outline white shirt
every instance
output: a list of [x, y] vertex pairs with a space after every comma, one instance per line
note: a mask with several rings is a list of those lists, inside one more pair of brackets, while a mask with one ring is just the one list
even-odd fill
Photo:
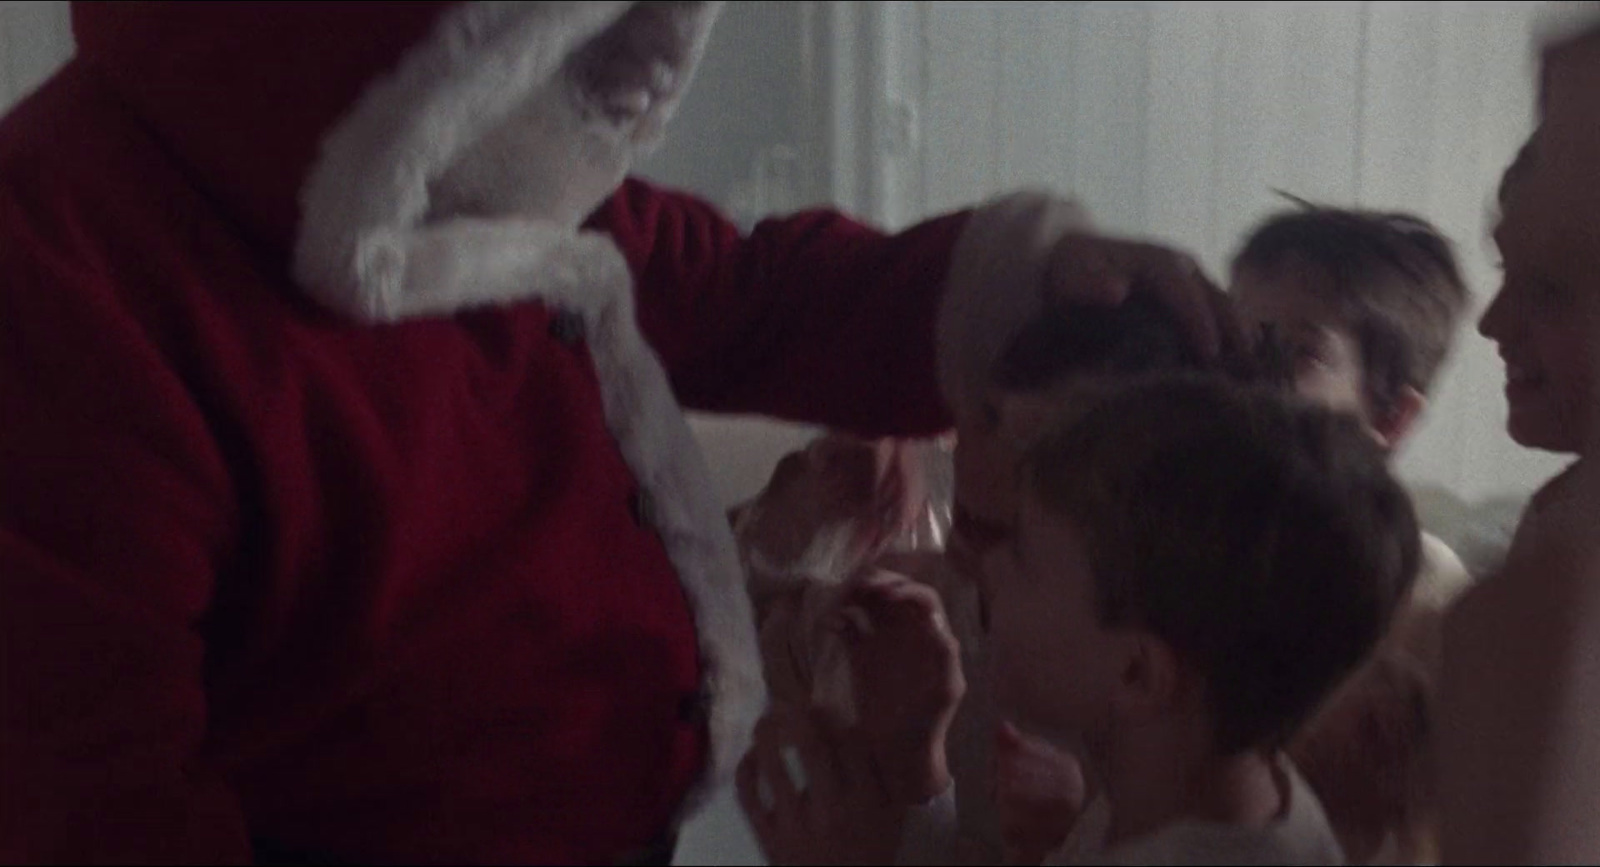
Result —
[[1090, 805], [1062, 849], [1046, 861], [1047, 865], [1343, 865], [1343, 852], [1316, 796], [1286, 758], [1278, 765], [1288, 783], [1283, 816], [1264, 826], [1240, 826], [1198, 821], [1180, 821], [1145, 836], [1108, 848], [1103, 844], [1110, 827], [1110, 805], [1102, 796]]

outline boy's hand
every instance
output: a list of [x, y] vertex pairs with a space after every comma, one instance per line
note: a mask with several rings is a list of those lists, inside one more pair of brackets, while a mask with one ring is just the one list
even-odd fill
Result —
[[[857, 732], [846, 731], [820, 714], [766, 717], [756, 728], [754, 746], [738, 768], [737, 787], [740, 802], [769, 861], [774, 864], [884, 864], [891, 862], [898, 850], [907, 808], [893, 802], [878, 784], [867, 745]], [[784, 755], [791, 747], [797, 752], [805, 785], [792, 778]]]
[[1040, 864], [1063, 845], [1087, 803], [1087, 787], [1081, 766], [1076, 758], [1040, 739], [1023, 734], [1010, 724], [1003, 722], [997, 727], [994, 756], [995, 797], [1007, 864]]
[[887, 791], [899, 804], [921, 804], [945, 790], [950, 783], [945, 754], [945, 738], [965, 690], [959, 643], [953, 634], [936, 590], [894, 573], [878, 571], [851, 589], [838, 616], [850, 657], [858, 728], [866, 739]]

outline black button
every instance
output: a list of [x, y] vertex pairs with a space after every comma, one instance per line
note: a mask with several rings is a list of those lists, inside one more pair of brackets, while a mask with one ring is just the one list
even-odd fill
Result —
[[675, 832], [668, 831], [647, 846], [626, 856], [616, 863], [621, 867], [669, 867], [673, 862], [677, 845], [677, 836]]
[[551, 337], [567, 347], [575, 346], [584, 339], [585, 331], [585, 325], [581, 315], [571, 311], [561, 311], [551, 318], [549, 329]]
[[657, 516], [654, 498], [645, 489], [638, 489], [630, 500], [630, 509], [634, 520], [639, 527], [646, 529], [655, 529]]
[[707, 722], [712, 698], [706, 688], [702, 687], [681, 697], [678, 708], [678, 718], [684, 725], [701, 726]]

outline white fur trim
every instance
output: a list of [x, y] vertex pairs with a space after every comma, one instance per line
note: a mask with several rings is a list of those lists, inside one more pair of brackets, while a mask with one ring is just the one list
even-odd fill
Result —
[[[294, 275], [311, 296], [334, 310], [371, 322], [530, 297], [513, 286], [492, 297], [479, 287], [433, 286], [426, 301], [413, 299], [402, 280], [410, 234], [464, 217], [510, 218], [546, 226], [536, 234], [571, 231], [615, 189], [637, 154], [655, 143], [679, 102], [705, 47], [719, 3], [636, 4], [624, 2], [486, 2], [462, 4], [443, 13], [432, 37], [407, 53], [394, 71], [376, 80], [328, 136], [301, 192], [302, 215], [295, 247]], [[665, 47], [671, 58], [665, 81], [632, 112], [610, 113], [604, 95], [585, 86], [584, 51], [620, 34], [619, 51]], [[631, 39], [628, 28], [650, 31]]]
[[[641, 487], [650, 494], [657, 506], [653, 520], [693, 607], [711, 701], [709, 722], [713, 756], [709, 772], [684, 809], [697, 810], [713, 790], [727, 780], [748, 749], [751, 731], [767, 703], [752, 609], [733, 537], [703, 457], [656, 355], [636, 327], [630, 274], [617, 249], [602, 237], [585, 235], [578, 242], [595, 244], [597, 255], [582, 268], [558, 271], [571, 279], [545, 280], [540, 295], [551, 303], [581, 312], [586, 324], [590, 354], [600, 383], [608, 424]], [[601, 273], [586, 266], [604, 262]], [[565, 262], [567, 253], [554, 253]]]
[[939, 377], [946, 401], [959, 421], [976, 412], [998, 359], [1018, 330], [1043, 309], [1050, 254], [1063, 235], [1093, 231], [1086, 213], [1073, 203], [1042, 192], [1021, 192], [996, 200], [974, 211], [953, 248], [947, 284], [938, 319]]
[[[393, 73], [377, 81], [329, 136], [302, 192], [303, 213], [295, 250], [295, 274], [309, 295], [336, 311], [370, 323], [443, 314], [483, 305], [535, 299], [582, 314], [610, 430], [641, 487], [656, 504], [652, 519], [694, 610], [708, 692], [713, 762], [685, 808], [697, 808], [742, 759], [766, 698], [751, 609], [736, 548], [707, 467], [659, 361], [635, 324], [632, 277], [619, 250], [607, 236], [576, 231], [580, 221], [613, 191], [635, 154], [658, 138], [701, 55], [719, 4], [712, 3], [484, 2], [445, 12], [433, 37], [406, 56]], [[636, 112], [608, 113], [583, 87], [572, 59], [638, 10], [675, 45], [675, 76]]]

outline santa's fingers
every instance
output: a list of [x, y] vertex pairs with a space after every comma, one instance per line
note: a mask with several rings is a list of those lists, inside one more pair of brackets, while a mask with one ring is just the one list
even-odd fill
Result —
[[1224, 324], [1230, 320], [1231, 309], [1220, 289], [1207, 278], [1193, 258], [1164, 250], [1168, 255], [1136, 280], [1132, 291], [1152, 295], [1170, 311], [1197, 351], [1208, 360], [1222, 355], [1228, 330]]
[[[1210, 321], [1215, 325], [1218, 341], [1218, 356], [1225, 368], [1247, 357], [1251, 350], [1251, 339], [1231, 297], [1202, 275], [1207, 287], [1206, 298], [1210, 312]], [[1277, 374], [1281, 372], [1272, 371], [1268, 373]]]
[[1221, 293], [1206, 277], [1193, 258], [1172, 249], [1146, 243], [1072, 234], [1056, 245], [1049, 267], [1047, 300], [1062, 307], [1077, 304], [1117, 306], [1134, 294], [1146, 294], [1154, 298], [1173, 315], [1201, 356], [1214, 359], [1221, 351], [1223, 339], [1216, 299]]

